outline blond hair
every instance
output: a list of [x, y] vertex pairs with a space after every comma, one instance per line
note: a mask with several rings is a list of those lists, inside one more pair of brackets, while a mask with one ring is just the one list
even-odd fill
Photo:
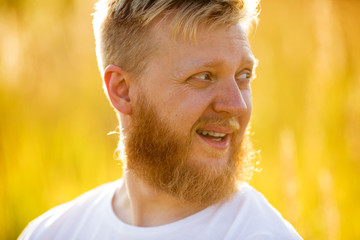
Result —
[[194, 37], [199, 26], [205, 24], [212, 28], [221, 25], [235, 24], [240, 22], [247, 33], [252, 25], [257, 24], [257, 17], [259, 12], [257, 8], [259, 0], [153, 0], [100, 0], [96, 3], [93, 24], [96, 43], [96, 51], [100, 72], [103, 74], [105, 68], [110, 64], [114, 64], [121, 67], [126, 71], [135, 75], [140, 74], [145, 68], [148, 57], [156, 50], [156, 46], [149, 33], [152, 23], [157, 22], [169, 18], [173, 36], [176, 37], [180, 35]]

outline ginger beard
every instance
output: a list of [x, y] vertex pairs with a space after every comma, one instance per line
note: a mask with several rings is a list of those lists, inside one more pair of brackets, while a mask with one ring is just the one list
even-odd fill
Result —
[[[201, 164], [195, 164], [189, 160], [189, 151], [193, 137], [198, 126], [205, 123], [214, 123], [214, 119], [200, 119], [195, 123], [193, 128], [187, 138], [181, 137], [163, 120], [159, 117], [154, 108], [143, 94], [137, 103], [132, 118], [131, 126], [126, 132], [126, 136], [123, 140], [126, 154], [125, 167], [150, 186], [166, 193], [182, 202], [190, 203], [204, 206], [208, 206], [220, 201], [229, 199], [238, 189], [238, 184], [242, 179], [243, 166], [242, 159], [244, 155], [243, 148], [240, 147], [241, 143], [232, 141], [231, 153], [225, 167], [215, 169], [205, 163]], [[217, 123], [221, 122], [222, 125], [229, 126], [229, 120], [217, 119]]]

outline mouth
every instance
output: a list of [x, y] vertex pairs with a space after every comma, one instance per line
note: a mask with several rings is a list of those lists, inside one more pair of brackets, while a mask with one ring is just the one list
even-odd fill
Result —
[[204, 141], [213, 148], [220, 150], [225, 150], [229, 147], [230, 139], [230, 133], [223, 131], [217, 131], [205, 129], [199, 129], [197, 130], [196, 131], [197, 135]]
[[201, 130], [197, 130], [196, 132], [202, 137], [218, 142], [222, 141], [227, 135], [228, 134], [213, 131]]

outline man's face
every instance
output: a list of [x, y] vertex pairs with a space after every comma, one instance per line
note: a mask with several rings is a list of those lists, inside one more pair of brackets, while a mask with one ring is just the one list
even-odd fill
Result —
[[132, 122], [125, 141], [125, 145], [127, 157], [127, 167], [150, 184], [182, 200], [208, 204], [218, 201], [229, 196], [235, 191], [238, 178], [238, 168], [241, 164], [240, 152], [240, 144], [250, 118], [252, 107], [250, 81], [254, 66], [254, 59], [247, 40], [246, 35], [240, 25], [236, 25], [226, 28], [216, 28], [211, 31], [199, 30], [196, 41], [183, 39], [177, 40], [172, 39], [170, 31], [164, 27], [157, 31], [158, 51], [149, 61], [147, 69], [130, 94], [134, 96]]

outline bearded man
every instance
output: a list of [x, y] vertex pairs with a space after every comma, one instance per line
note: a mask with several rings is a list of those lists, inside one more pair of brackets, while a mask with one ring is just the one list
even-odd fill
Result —
[[251, 175], [251, 160], [253, 153], [247, 129], [252, 110], [251, 93], [251, 82], [257, 62], [252, 53], [247, 37], [250, 26], [257, 22], [257, 0], [206, 0], [200, 1], [178, 0], [102, 0], [97, 3], [94, 18], [94, 28], [98, 61], [107, 95], [118, 116], [120, 133], [118, 152], [124, 166], [122, 179], [101, 186], [68, 203], [58, 206], [31, 222], [21, 235], [19, 239], [155, 239], [301, 239], [292, 226], [268, 203], [264, 197], [244, 181]]

